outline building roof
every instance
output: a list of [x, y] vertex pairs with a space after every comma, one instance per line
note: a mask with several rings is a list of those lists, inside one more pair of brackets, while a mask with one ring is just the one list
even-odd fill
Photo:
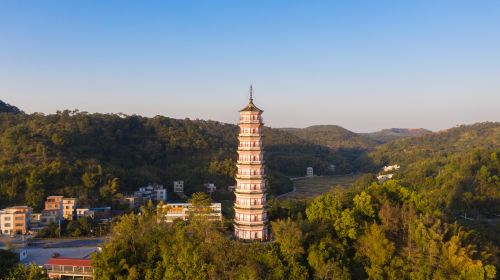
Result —
[[257, 107], [253, 104], [253, 88], [251, 84], [250, 86], [250, 94], [249, 101], [248, 105], [244, 108], [240, 110], [240, 112], [244, 112], [248, 111], [253, 112], [263, 112], [262, 110]]
[[31, 211], [31, 207], [27, 206], [13, 206], [11, 207], [10, 207], [3, 209], [0, 210], [0, 213], [5, 214], [23, 214], [27, 213]]
[[31, 207], [23, 205], [21, 206], [13, 206], [5, 208], [6, 209], [26, 209]]
[[253, 100], [251, 98], [248, 104], [245, 108], [241, 109], [240, 112], [248, 112], [246, 111], [253, 112], [258, 112], [262, 113], [264, 111], [260, 109], [253, 104]]
[[94, 207], [89, 209], [93, 210], [97, 210], [95, 209], [100, 210], [107, 210], [112, 208], [109, 206], [103, 206], [101, 207]]
[[[162, 206], [163, 208], [172, 207], [188, 207], [192, 205], [191, 203], [167, 203]], [[221, 205], [221, 203], [211, 203], [210, 207], [220, 207]]]
[[55, 265], [74, 266], [82, 266], [91, 267], [92, 261], [89, 259], [68, 258], [51, 258], [47, 261], [46, 265]]

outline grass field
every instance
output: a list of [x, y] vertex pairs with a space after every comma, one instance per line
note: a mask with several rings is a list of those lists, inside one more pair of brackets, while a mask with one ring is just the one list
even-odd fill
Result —
[[300, 199], [311, 198], [319, 195], [329, 191], [333, 188], [339, 187], [342, 188], [346, 188], [350, 186], [352, 182], [353, 182], [364, 174], [352, 174], [350, 175], [322, 176], [307, 178], [301, 178], [294, 181], [295, 191], [286, 194], [279, 197], [279, 199]]

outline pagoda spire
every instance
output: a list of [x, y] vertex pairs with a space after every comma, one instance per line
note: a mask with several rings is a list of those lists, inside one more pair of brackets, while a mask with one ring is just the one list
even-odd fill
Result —
[[258, 108], [254, 105], [253, 100], [253, 87], [250, 83], [249, 92], [249, 101], [247, 106], [241, 110], [240, 111], [240, 112], [247, 111], [253, 111], [264, 112]]
[[250, 102], [253, 102], [253, 88], [251, 83], [250, 88], [250, 99], [249, 97]]

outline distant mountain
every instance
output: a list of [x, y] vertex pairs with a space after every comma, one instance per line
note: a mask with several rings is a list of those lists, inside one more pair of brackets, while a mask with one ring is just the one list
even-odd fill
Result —
[[335, 149], [343, 148], [348, 149], [357, 149], [364, 150], [373, 148], [379, 144], [377, 141], [363, 135], [358, 134], [336, 125], [317, 125], [304, 128], [283, 128], [282, 130], [286, 131], [310, 142], [320, 145]]
[[388, 129], [385, 129], [378, 131], [370, 133], [360, 133], [363, 135], [376, 141], [380, 143], [385, 143], [397, 139], [404, 137], [409, 137], [420, 136], [425, 134], [432, 133], [432, 131], [426, 129], [420, 128], [392, 128]]
[[406, 137], [377, 146], [375, 150], [371, 151], [368, 155], [377, 166], [381, 166], [387, 164], [399, 164], [403, 167], [420, 160], [429, 160], [442, 157], [445, 158], [457, 153], [464, 153], [476, 149], [486, 149], [491, 150], [500, 149], [500, 122], [486, 122], [469, 125], [464, 125], [434, 133], [429, 133], [419, 137]]
[[18, 108], [12, 105], [6, 103], [0, 100], [0, 113], [5, 113], [3, 112], [10, 113], [14, 113], [18, 114], [23, 112]]

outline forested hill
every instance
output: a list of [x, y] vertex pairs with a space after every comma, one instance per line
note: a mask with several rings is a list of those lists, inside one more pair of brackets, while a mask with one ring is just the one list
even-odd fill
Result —
[[[161, 183], [170, 188], [173, 180], [184, 180], [187, 193], [203, 190], [203, 183], [214, 182], [220, 189], [234, 184], [237, 138], [238, 126], [211, 121], [193, 120], [179, 120], [159, 116], [152, 118], [111, 114], [91, 114], [75, 111], [63, 111], [53, 115], [0, 113], [0, 204], [27, 203], [38, 208], [46, 195], [60, 194], [76, 196], [84, 203], [92, 205], [110, 203], [113, 198], [148, 183]], [[265, 128], [266, 161], [269, 169], [270, 189], [271, 194], [277, 194], [290, 190], [290, 181], [283, 175], [296, 176], [304, 175], [306, 166], [313, 166], [318, 174], [327, 174], [331, 164], [335, 164], [337, 173], [353, 172], [352, 159], [327, 147], [311, 143], [292, 134], [280, 130]]]
[[18, 114], [23, 112], [18, 108], [12, 105], [6, 103], [1, 100], [0, 101], [0, 113], [4, 112], [9, 113], [14, 113]]
[[318, 125], [305, 128], [283, 128], [283, 130], [313, 143], [336, 149], [342, 148], [347, 149], [370, 149], [376, 146], [378, 143], [371, 139], [362, 135], [358, 134], [336, 125]]
[[392, 128], [390, 129], [385, 129], [378, 131], [370, 133], [360, 133], [363, 135], [380, 143], [384, 143], [398, 139], [404, 137], [411, 137], [420, 136], [425, 134], [432, 133], [432, 131], [426, 129], [420, 128], [413, 129], [403, 128]]
[[483, 149], [500, 149], [500, 123], [496, 122], [486, 122], [469, 125], [464, 125], [435, 133], [427, 134], [417, 137], [412, 137], [404, 138], [389, 142], [379, 146], [375, 150], [369, 154], [370, 158], [378, 165], [399, 163], [404, 166], [419, 160], [445, 157], [455, 153], [461, 153], [480, 148]]
[[[500, 213], [500, 122], [487, 122], [470, 125], [466, 125], [419, 137], [401, 139], [379, 146], [375, 150], [368, 154], [369, 159], [365, 159], [365, 161], [373, 160], [374, 166], [378, 167], [388, 164], [401, 164], [401, 171], [396, 173], [396, 177], [416, 187], [421, 194], [442, 209], [447, 209], [457, 216], [466, 214], [471, 217], [478, 216], [497, 217]], [[500, 237], [497, 242], [500, 244]]]

